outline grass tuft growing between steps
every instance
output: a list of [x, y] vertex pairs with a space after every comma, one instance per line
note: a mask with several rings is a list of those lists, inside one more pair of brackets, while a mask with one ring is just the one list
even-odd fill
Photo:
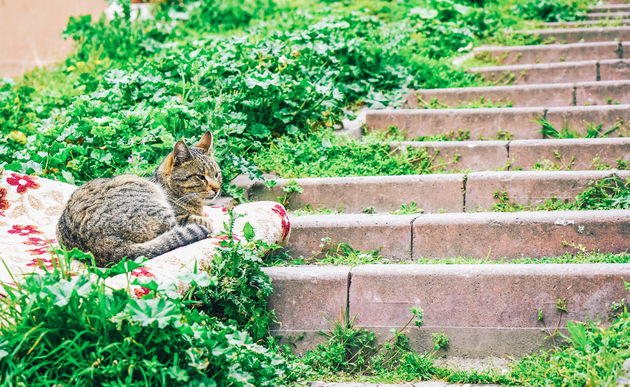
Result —
[[498, 201], [493, 206], [492, 211], [505, 212], [528, 211], [578, 210], [600, 210], [623, 209], [630, 209], [630, 178], [624, 179], [617, 176], [611, 176], [601, 180], [591, 181], [586, 189], [577, 196], [575, 201], [565, 201], [554, 198], [546, 200], [544, 203], [536, 205], [524, 204], [519, 204], [511, 202], [508, 192], [504, 191], [495, 191], [494, 198]]
[[606, 386], [627, 383], [630, 377], [623, 368], [624, 362], [630, 355], [630, 315], [627, 310], [627, 304], [619, 306], [618, 315], [609, 327], [605, 327], [599, 322], [591, 321], [587, 323], [567, 321], [568, 334], [563, 336], [564, 344], [554, 349], [526, 356], [519, 360], [511, 359], [507, 370], [488, 369], [482, 370], [456, 370], [438, 365], [436, 360], [440, 349], [448, 348], [449, 338], [442, 333], [433, 334], [433, 346], [419, 353], [412, 350], [404, 331], [410, 326], [422, 327], [423, 312], [420, 307], [411, 308], [412, 316], [405, 326], [393, 331], [391, 338], [382, 342], [377, 342], [373, 333], [365, 329], [354, 327], [354, 320], [347, 317], [334, 323], [329, 331], [320, 333], [326, 337], [326, 341], [300, 358], [293, 359], [305, 365], [305, 377], [309, 379], [342, 382], [394, 383], [439, 380], [454, 383], [494, 383], [504, 385]]
[[283, 252], [276, 252], [267, 264], [271, 266], [322, 265], [349, 266], [355, 266], [369, 264], [452, 264], [456, 265], [463, 264], [563, 264], [610, 263], [630, 263], [630, 252], [616, 253], [602, 253], [595, 251], [587, 251], [583, 246], [574, 246], [576, 253], [567, 253], [561, 256], [532, 258], [527, 257], [512, 259], [507, 258], [493, 259], [481, 259], [465, 257], [458, 257], [434, 259], [430, 258], [421, 258], [411, 261], [396, 261], [378, 254], [380, 249], [369, 251], [361, 251], [355, 249], [347, 243], [343, 243], [336, 245], [331, 245], [329, 240], [323, 240], [320, 251], [308, 257], [293, 257]]

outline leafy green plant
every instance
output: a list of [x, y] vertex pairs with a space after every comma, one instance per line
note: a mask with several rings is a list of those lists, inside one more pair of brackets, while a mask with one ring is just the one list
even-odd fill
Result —
[[445, 335], [444, 331], [443, 331], [439, 333], [433, 333], [432, 336], [432, 341], [434, 344], [434, 350], [437, 351], [441, 349], [445, 349], [448, 347], [450, 343], [450, 339]]
[[565, 160], [558, 150], [554, 150], [554, 159], [557, 161], [553, 161], [546, 159], [539, 161], [532, 165], [532, 170], [569, 170], [572, 168], [575, 161], [575, 156], [572, 155], [569, 160]]
[[569, 346], [527, 356], [512, 365], [512, 369], [507, 378], [510, 383], [534, 385], [544, 384], [563, 385], [616, 385], [618, 376], [622, 376], [622, 365], [627, 356], [630, 349], [630, 316], [625, 310], [620, 317], [608, 328], [601, 327], [597, 322], [580, 323], [572, 322], [567, 323]]
[[513, 8], [516, 13], [527, 19], [538, 19], [546, 22], [565, 21], [575, 21], [584, 19], [587, 2], [576, 0], [545, 0], [539, 1], [530, 0], [516, 4]]
[[286, 207], [293, 196], [297, 194], [297, 195], [302, 194], [304, 190], [299, 185], [295, 180], [289, 180], [285, 185], [281, 187], [281, 188], [284, 193], [283, 197], [278, 197], [279, 202]]
[[239, 240], [233, 233], [234, 216], [230, 215], [231, 221], [227, 226], [225, 239], [221, 241], [218, 251], [208, 266], [202, 269], [212, 274], [212, 280], [209, 285], [196, 287], [192, 295], [195, 302], [195, 307], [203, 312], [249, 333], [254, 340], [259, 341], [269, 339], [269, 327], [275, 318], [273, 311], [268, 311], [266, 299], [273, 291], [270, 278], [261, 268], [262, 263], [261, 254], [270, 247], [258, 242], [251, 241], [254, 236], [252, 227], [247, 223], [244, 228], [245, 236], [250, 242]]
[[414, 141], [465, 141], [470, 140], [470, 130], [458, 130], [456, 134], [455, 131], [451, 131], [440, 134], [425, 136], [418, 136], [412, 139]]
[[[103, 278], [120, 273], [121, 268], [132, 268], [139, 265], [120, 265], [102, 272], [97, 268], [91, 269], [93, 275], [73, 272], [69, 263], [75, 257], [82, 259], [86, 256], [77, 251], [67, 252], [58, 249], [53, 268], [43, 273], [32, 273], [14, 286], [2, 284], [6, 296], [2, 298], [0, 334], [0, 372], [4, 383], [32, 385], [74, 384], [87, 385], [122, 384], [126, 385], [203, 383], [211, 385], [276, 385], [285, 383], [291, 379], [289, 366], [277, 353], [254, 343], [248, 334], [229, 324], [189, 307], [186, 300], [175, 296], [169, 296], [172, 292], [158, 288], [154, 282], [145, 285], [152, 289], [144, 298], [134, 298], [125, 290], [107, 290]], [[200, 274], [187, 279], [195, 286], [199, 283], [211, 283], [215, 280]]]
[[398, 210], [393, 211], [392, 214], [397, 215], [410, 215], [414, 214], [423, 213], [424, 211], [422, 208], [418, 208], [416, 202], [412, 202], [409, 204], [403, 203]]
[[493, 204], [492, 210], [504, 212], [527, 211], [579, 210], [630, 209], [630, 179], [624, 179], [614, 175], [600, 180], [590, 181], [587, 188], [576, 196], [576, 201], [562, 200], [555, 198], [547, 199], [543, 203], [535, 205], [527, 204], [520, 204], [511, 202], [509, 195], [506, 191], [495, 191], [492, 196], [498, 201]]
[[291, 212], [293, 215], [298, 216], [321, 214], [331, 215], [332, 214], [340, 214], [344, 212], [343, 206], [335, 210], [327, 208], [321, 208], [313, 209], [310, 204], [305, 204], [304, 208], [295, 210]]
[[338, 136], [329, 130], [324, 130], [309, 136], [284, 137], [277, 140], [266, 149], [262, 150], [255, 156], [254, 161], [263, 171], [275, 173], [285, 178], [349, 176], [382, 175], [396, 175], [430, 173], [432, 169], [432, 159], [425, 149], [417, 149], [410, 147], [400, 152], [393, 152], [390, 148], [389, 144], [370, 138], [360, 141], [344, 136]]

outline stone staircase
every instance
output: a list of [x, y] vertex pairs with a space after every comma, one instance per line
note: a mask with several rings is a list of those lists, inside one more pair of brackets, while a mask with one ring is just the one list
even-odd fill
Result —
[[[477, 48], [473, 54], [496, 60], [497, 66], [470, 69], [489, 80], [510, 85], [459, 89], [417, 90], [406, 96], [405, 108], [367, 111], [364, 129], [377, 132], [394, 125], [408, 140], [390, 144], [393, 152], [410, 147], [423, 148], [452, 173], [405, 176], [380, 176], [296, 179], [305, 192], [291, 196], [287, 207], [293, 210], [306, 207], [336, 209], [343, 207], [342, 214], [291, 216], [292, 234], [287, 251], [295, 256], [311, 256], [324, 238], [365, 251], [380, 249], [380, 254], [397, 263], [356, 266], [307, 266], [267, 268], [275, 287], [269, 303], [276, 311], [278, 323], [273, 332], [286, 338], [300, 352], [322, 340], [317, 331], [330, 329], [332, 322], [347, 314], [357, 325], [375, 331], [381, 339], [390, 337], [392, 328], [402, 328], [411, 316], [409, 308], [419, 306], [424, 309], [424, 325], [407, 332], [413, 346], [421, 352], [432, 347], [430, 334], [444, 331], [451, 341], [445, 355], [469, 357], [524, 355], [552, 342], [548, 335], [568, 319], [586, 321], [590, 318], [605, 322], [610, 315], [610, 305], [630, 296], [623, 283], [630, 280], [630, 264], [413, 264], [420, 258], [468, 257], [487, 260], [555, 256], [582, 250], [616, 253], [630, 250], [630, 210], [574, 211], [491, 212], [495, 191], [507, 191], [512, 203], [535, 204], [552, 198], [571, 200], [592, 181], [613, 175], [628, 177], [628, 172], [613, 169], [630, 161], [630, 139], [626, 137], [563, 139], [545, 138], [541, 132], [543, 118], [559, 130], [563, 126], [583, 134], [588, 126], [602, 125], [603, 130], [618, 126], [612, 136], [630, 136], [630, 104], [630, 26], [600, 27], [592, 22], [615, 19], [625, 24], [630, 5], [621, 4], [594, 7], [587, 21], [570, 25], [548, 24], [545, 29], [525, 32], [538, 35], [546, 44], [537, 46]], [[271, 191], [258, 182], [242, 183], [250, 200], [276, 199], [288, 181], [281, 179]], [[466, 130], [469, 134], [469, 141], [419, 142], [413, 138]], [[421, 214], [391, 215], [392, 211], [412, 202], [424, 210]], [[481, 100], [500, 104], [502, 108], [457, 108]], [[531, 170], [535, 163], [555, 163], [567, 170], [555, 171]], [[566, 305], [566, 314], [557, 308], [562, 299]], [[538, 320], [538, 309], [546, 315], [544, 323]], [[372, 215], [361, 213], [368, 207], [378, 213]]]

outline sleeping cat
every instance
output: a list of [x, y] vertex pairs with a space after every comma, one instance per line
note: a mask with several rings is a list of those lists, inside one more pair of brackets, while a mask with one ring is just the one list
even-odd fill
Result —
[[92, 253], [98, 266], [119, 262], [124, 257], [135, 258], [141, 256], [151, 258], [177, 248], [206, 238], [212, 230], [210, 221], [202, 216], [202, 208], [218, 196], [222, 181], [221, 170], [212, 155], [212, 135], [207, 131], [195, 146], [190, 148], [181, 140], [176, 143], [173, 150], [162, 162], [150, 178], [143, 178], [132, 175], [123, 175], [112, 178], [100, 178], [85, 183], [72, 194], [57, 224], [57, 240], [68, 249], [76, 248]]

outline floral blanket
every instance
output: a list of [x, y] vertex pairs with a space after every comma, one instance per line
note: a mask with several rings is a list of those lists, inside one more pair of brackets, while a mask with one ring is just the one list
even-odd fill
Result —
[[[0, 282], [13, 284], [23, 276], [36, 271], [50, 270], [58, 263], [52, 250], [56, 245], [55, 235], [57, 221], [68, 199], [76, 187], [71, 185], [47, 179], [0, 170], [0, 260]], [[144, 262], [142, 267], [137, 268], [130, 273], [132, 277], [144, 277], [162, 284], [176, 284], [178, 292], [186, 291], [186, 285], [178, 279], [183, 275], [194, 272], [195, 268], [202, 267], [213, 257], [221, 241], [229, 237], [224, 233], [174, 250]], [[254, 238], [270, 244], [285, 244], [291, 231], [288, 217], [283, 206], [274, 202], [254, 202], [236, 206], [232, 212], [236, 215], [243, 215], [236, 218], [233, 230], [235, 238], [243, 238], [243, 228], [247, 222], [254, 228]], [[226, 207], [206, 207], [203, 214], [212, 218], [214, 230], [222, 230], [229, 219]], [[114, 288], [129, 288], [139, 297], [147, 293], [147, 289], [137, 285], [129, 285], [129, 279], [125, 274], [106, 279], [106, 284]], [[84, 267], [78, 262], [73, 262], [72, 270], [80, 271]]]

